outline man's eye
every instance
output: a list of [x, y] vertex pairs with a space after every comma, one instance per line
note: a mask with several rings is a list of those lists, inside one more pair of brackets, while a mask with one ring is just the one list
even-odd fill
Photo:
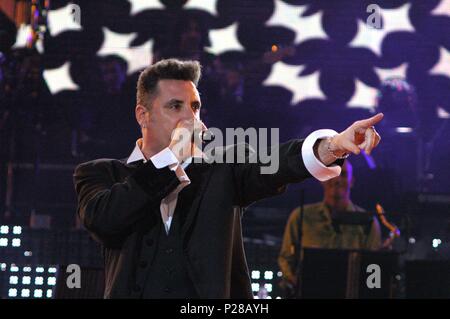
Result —
[[174, 109], [178, 109], [182, 106], [179, 104], [172, 104], [171, 103], [170, 108]]

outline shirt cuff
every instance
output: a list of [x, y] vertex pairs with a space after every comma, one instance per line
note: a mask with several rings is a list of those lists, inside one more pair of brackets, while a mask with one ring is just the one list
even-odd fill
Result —
[[186, 174], [183, 168], [179, 164], [178, 160], [173, 152], [168, 148], [166, 148], [161, 151], [150, 158], [154, 166], [158, 169], [163, 168], [169, 166], [170, 170], [174, 171], [181, 183], [185, 185], [190, 183], [190, 180]]
[[323, 182], [336, 177], [340, 175], [341, 171], [341, 167], [339, 165], [333, 164], [327, 167], [315, 156], [313, 148], [315, 144], [318, 139], [322, 139], [333, 136], [339, 134], [335, 131], [330, 129], [322, 129], [313, 132], [304, 140], [301, 151], [304, 164], [306, 168], [313, 177]]
[[158, 153], [152, 156], [150, 159], [154, 165], [157, 169], [163, 168], [169, 166], [173, 164], [178, 164], [178, 160], [173, 152], [167, 147]]

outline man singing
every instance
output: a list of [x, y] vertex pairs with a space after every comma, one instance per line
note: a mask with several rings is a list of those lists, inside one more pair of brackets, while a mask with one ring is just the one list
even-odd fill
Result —
[[[87, 230], [102, 244], [106, 277], [105, 298], [253, 298], [243, 246], [241, 226], [242, 208], [258, 200], [282, 193], [287, 184], [301, 181], [309, 177], [324, 181], [340, 175], [343, 160], [349, 153], [359, 154], [363, 148], [368, 154], [381, 140], [373, 126], [383, 118], [382, 114], [356, 122], [341, 133], [330, 130], [317, 130], [303, 140], [294, 140], [272, 147], [279, 155], [279, 168], [274, 174], [262, 174], [260, 169], [263, 164], [257, 160], [243, 163], [198, 162], [192, 159], [199, 147], [193, 137], [194, 127], [206, 128], [199, 119], [201, 102], [197, 86], [201, 73], [199, 62], [167, 59], [150, 66], [141, 73], [137, 86], [136, 119], [143, 133], [130, 156], [125, 160], [101, 159], [79, 165], [74, 172], [74, 183], [78, 198], [78, 213]], [[230, 146], [223, 152], [227, 152], [237, 147]], [[186, 131], [192, 136], [186, 139]]]

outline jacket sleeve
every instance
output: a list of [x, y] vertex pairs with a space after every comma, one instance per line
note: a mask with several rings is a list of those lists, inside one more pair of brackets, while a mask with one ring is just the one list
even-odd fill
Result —
[[[234, 182], [238, 200], [237, 205], [246, 206], [255, 201], [282, 193], [285, 191], [287, 184], [292, 183], [299, 182], [311, 176], [303, 162], [301, 154], [301, 147], [304, 140], [293, 140], [273, 147], [265, 151], [264, 149], [261, 154], [268, 154], [264, 160], [258, 154], [254, 154], [250, 149], [246, 150], [249, 154], [246, 163], [240, 164], [233, 165]], [[271, 159], [270, 164], [267, 164], [267, 158]]]
[[[236, 164], [233, 166], [234, 178], [234, 183], [238, 199], [236, 204], [243, 206], [247, 206], [255, 201], [283, 193], [286, 189], [287, 185], [291, 183], [297, 183], [313, 176], [306, 167], [302, 155], [302, 147], [305, 140], [296, 139], [272, 147], [266, 150], [258, 150], [258, 153], [253, 152], [247, 144], [248, 159], [242, 164]], [[344, 160], [337, 160], [329, 166], [342, 166]]]
[[74, 171], [74, 184], [78, 201], [78, 213], [84, 226], [100, 241], [106, 238], [116, 237], [130, 233], [134, 225], [151, 213], [151, 207], [159, 206], [161, 200], [177, 187], [179, 181], [174, 172], [167, 168], [156, 169], [151, 161], [143, 164], [122, 182], [116, 182], [114, 178], [112, 161], [104, 160], [98, 160], [79, 165]]

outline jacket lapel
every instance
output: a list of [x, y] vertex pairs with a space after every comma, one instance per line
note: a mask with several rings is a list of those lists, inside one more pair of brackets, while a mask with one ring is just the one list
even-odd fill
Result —
[[193, 163], [188, 168], [187, 172], [188, 176], [192, 176], [193, 179], [197, 179], [197, 183], [199, 183], [199, 186], [194, 197], [193, 201], [188, 213], [186, 221], [182, 228], [182, 234], [183, 240], [192, 225], [192, 224], [198, 214], [199, 206], [203, 198], [205, 191], [210, 179], [213, 170], [211, 164], [201, 163], [202, 164]]

